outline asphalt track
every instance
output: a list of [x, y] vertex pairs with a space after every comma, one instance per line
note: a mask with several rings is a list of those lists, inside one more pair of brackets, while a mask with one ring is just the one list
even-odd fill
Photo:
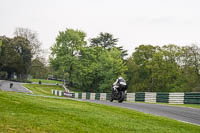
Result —
[[122, 103], [113, 102], [105, 101], [100, 101], [94, 100], [96, 101], [87, 100], [83, 100], [85, 101], [92, 102], [100, 104], [103, 104], [111, 106], [115, 106], [125, 108], [142, 112], [154, 115], [167, 117], [170, 118], [180, 121], [188, 123], [193, 123], [191, 124], [199, 125], [200, 127], [200, 109], [194, 108], [184, 107], [180, 107], [168, 105], [153, 104], [139, 103], [130, 103], [126, 102]]
[[[27, 93], [31, 93], [33, 92], [29, 90], [22, 86], [21, 83], [17, 82], [8, 81], [4, 80], [0, 80], [0, 87], [2, 91], [9, 91], [20, 92]], [[10, 83], [14, 83], [13, 84], [12, 88], [10, 88]]]
[[[167, 105], [154, 104], [138, 103], [130, 103], [126, 102], [122, 103], [105, 101], [93, 100], [86, 100], [76, 99], [80, 101], [85, 101], [95, 103], [107, 105], [111, 106], [115, 106], [125, 108], [142, 112], [154, 115], [167, 117], [173, 119], [184, 122], [189, 123], [195, 124], [200, 126], [200, 109], [185, 107], [179, 107]], [[4, 81], [0, 80], [0, 88], [4, 91], [12, 91], [19, 92], [32, 93], [31, 91], [23, 87], [20, 83], [15, 82], [11, 82], [14, 84], [12, 88], [10, 88], [10, 81]], [[67, 98], [63, 97], [47, 96], [50, 98], [56, 98], [65, 99]], [[36, 95], [31, 95], [34, 96], [38, 96]]]

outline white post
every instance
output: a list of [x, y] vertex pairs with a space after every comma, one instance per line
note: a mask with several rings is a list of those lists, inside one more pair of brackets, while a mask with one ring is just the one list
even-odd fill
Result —
[[86, 93], [82, 93], [82, 99], [86, 99]]
[[78, 99], [78, 93], [75, 93], [75, 98]]
[[151, 92], [145, 92], [145, 102], [152, 103], [156, 103], [156, 99], [157, 93]]
[[131, 101], [135, 102], [135, 93], [127, 93], [127, 101]]
[[106, 93], [100, 93], [100, 100], [106, 100]]
[[95, 100], [95, 97], [96, 93], [90, 93], [90, 100]]
[[169, 104], [184, 104], [184, 93], [169, 93]]

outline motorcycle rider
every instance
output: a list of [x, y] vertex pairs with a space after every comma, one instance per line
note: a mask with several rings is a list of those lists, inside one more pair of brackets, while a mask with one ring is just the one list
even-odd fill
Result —
[[121, 90], [125, 91], [126, 94], [126, 91], [127, 87], [126, 82], [123, 77], [120, 76], [113, 84], [113, 90], [116, 91], [123, 91]]

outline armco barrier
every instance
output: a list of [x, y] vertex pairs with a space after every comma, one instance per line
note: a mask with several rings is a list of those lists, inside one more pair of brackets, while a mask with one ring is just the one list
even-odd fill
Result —
[[86, 93], [82, 93], [82, 99], [86, 99]]
[[159, 103], [159, 102], [164, 103], [168, 103], [169, 95], [169, 93], [163, 92], [158, 92], [156, 96], [156, 102]]
[[78, 93], [78, 99], [82, 99], [82, 93]]
[[185, 93], [184, 98], [184, 103], [187, 104], [200, 104], [200, 92], [196, 93], [195, 92], [193, 93]]
[[144, 102], [145, 100], [145, 92], [136, 92], [135, 97], [135, 101], [140, 101]]
[[135, 93], [127, 93], [127, 95], [126, 100], [129, 101], [135, 101]]
[[95, 98], [95, 100], [100, 100], [100, 93], [96, 93]]
[[[97, 100], [110, 100], [111, 93], [87, 93], [89, 92], [85, 93], [74, 93], [66, 92], [58, 90], [52, 90], [52, 94], [55, 95], [60, 96], [64, 96], [73, 98], [78, 99], [82, 99]], [[129, 101], [135, 101], [135, 93], [127, 93], [126, 100]]]
[[90, 99], [90, 93], [86, 93], [86, 99]]
[[90, 93], [90, 100], [95, 100], [96, 93]]
[[106, 100], [110, 100], [111, 93], [106, 93]]
[[[134, 93], [127, 93], [126, 97], [126, 101], [131, 101], [135, 102], [136, 101], [140, 101], [150, 103], [161, 103], [178, 104], [200, 104], [200, 92], [196, 93], [192, 92], [180, 93], [175, 93], [159, 92], [155, 93], [151, 92], [138, 92]], [[54, 95], [61, 96], [65, 96], [78, 99], [82, 99], [97, 100], [110, 100], [111, 93], [88, 93], [90, 92], [82, 93], [74, 93], [66, 92], [58, 90], [52, 90], [52, 94]]]
[[106, 93], [100, 93], [100, 100], [106, 100]]
[[78, 93], [75, 93], [75, 98], [78, 99]]
[[184, 93], [169, 93], [169, 98], [168, 103], [171, 104], [184, 104]]
[[156, 93], [150, 92], [145, 92], [145, 102], [150, 103], [156, 103]]

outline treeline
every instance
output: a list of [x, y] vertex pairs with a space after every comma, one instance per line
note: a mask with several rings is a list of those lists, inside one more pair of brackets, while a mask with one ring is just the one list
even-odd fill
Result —
[[200, 91], [200, 75], [199, 71], [200, 67], [200, 51], [199, 47], [195, 45], [180, 47], [176, 45], [166, 45], [162, 47], [149, 45], [141, 45], [135, 49], [131, 57], [125, 58], [127, 51], [122, 48], [117, 46], [118, 40], [108, 33], [100, 33], [97, 37], [89, 39], [89, 43], [85, 40], [86, 34], [82, 31], [70, 29], [66, 29], [66, 31], [59, 32], [55, 43], [51, 49], [50, 64], [51, 68], [54, 70], [54, 74], [67, 80], [69, 86], [80, 89], [80, 90], [90, 92], [107, 92], [111, 91], [112, 84], [116, 79], [117, 77], [122, 76], [127, 80], [129, 93], [138, 91], [143, 92], [155, 92]]
[[85, 40], [86, 34], [80, 30], [67, 29], [66, 31], [60, 32], [56, 39], [55, 45], [51, 48], [52, 54], [51, 52], [50, 63], [51, 67], [53, 68], [57, 75], [59, 75], [67, 80], [69, 86], [77, 88], [83, 91], [94, 92], [105, 92], [110, 91], [111, 86], [114, 81], [120, 75], [126, 77], [125, 72], [127, 71], [127, 67], [124, 62], [122, 58], [126, 55], [126, 51], [121, 48], [116, 46], [118, 39], [114, 38], [111, 34], [105, 33], [101, 33], [98, 37], [90, 39], [90, 45], [87, 45], [87, 42]]
[[197, 45], [179, 47], [179, 46], [170, 44], [172, 45], [166, 45], [162, 47], [149, 45], [141, 45], [137, 47], [132, 55], [127, 62], [128, 72], [127, 70], [127, 75], [129, 82], [128, 86], [130, 91], [158, 92], [181, 92], [200, 91], [200, 49]]
[[23, 28], [16, 28], [13, 39], [5, 36], [0, 36], [0, 79], [12, 79], [14, 78], [22, 80], [26, 80], [29, 74], [31, 74], [34, 76], [38, 76], [39, 72], [41, 78], [41, 74], [45, 69], [44, 76], [42, 77], [47, 77], [48, 73], [47, 72], [46, 67], [43, 62], [43, 57], [42, 59], [41, 52], [42, 50], [40, 41], [38, 40], [37, 33], [29, 29]]
[[10, 38], [3, 36], [4, 37], [0, 37], [0, 39], [2, 42], [0, 48], [0, 69], [1, 73], [0, 74], [1, 78], [11, 78], [11, 75], [14, 73], [20, 77], [22, 76], [23, 78], [28, 72], [28, 67], [31, 63], [32, 54], [31, 53], [31, 49], [28, 44], [29, 44], [29, 41], [22, 37], [18, 37]]
[[127, 51], [117, 45], [118, 43], [118, 39], [113, 37], [113, 35], [108, 33], [101, 33], [97, 36], [86, 41], [86, 34], [82, 31], [71, 29], [67, 29], [59, 33], [54, 44], [51, 48], [51, 54], [49, 58], [49, 67], [41, 55], [42, 52], [41, 45], [36, 33], [28, 29], [21, 28], [17, 28], [14, 33], [15, 37], [11, 38], [4, 36], [0, 36], [0, 79], [12, 79], [14, 74], [19, 79], [27, 79], [28, 74], [35, 78], [47, 78], [49, 76], [60, 79], [65, 79], [68, 86], [79, 89], [79, 90], [89, 92], [111, 92], [112, 83], [120, 76], [122, 76], [126, 79], [128, 86], [128, 92], [190, 92], [200, 91], [200, 49], [197, 45], [183, 46], [179, 46], [171, 44], [163, 46], [143, 45], [137, 46], [130, 57], [127, 57]]

